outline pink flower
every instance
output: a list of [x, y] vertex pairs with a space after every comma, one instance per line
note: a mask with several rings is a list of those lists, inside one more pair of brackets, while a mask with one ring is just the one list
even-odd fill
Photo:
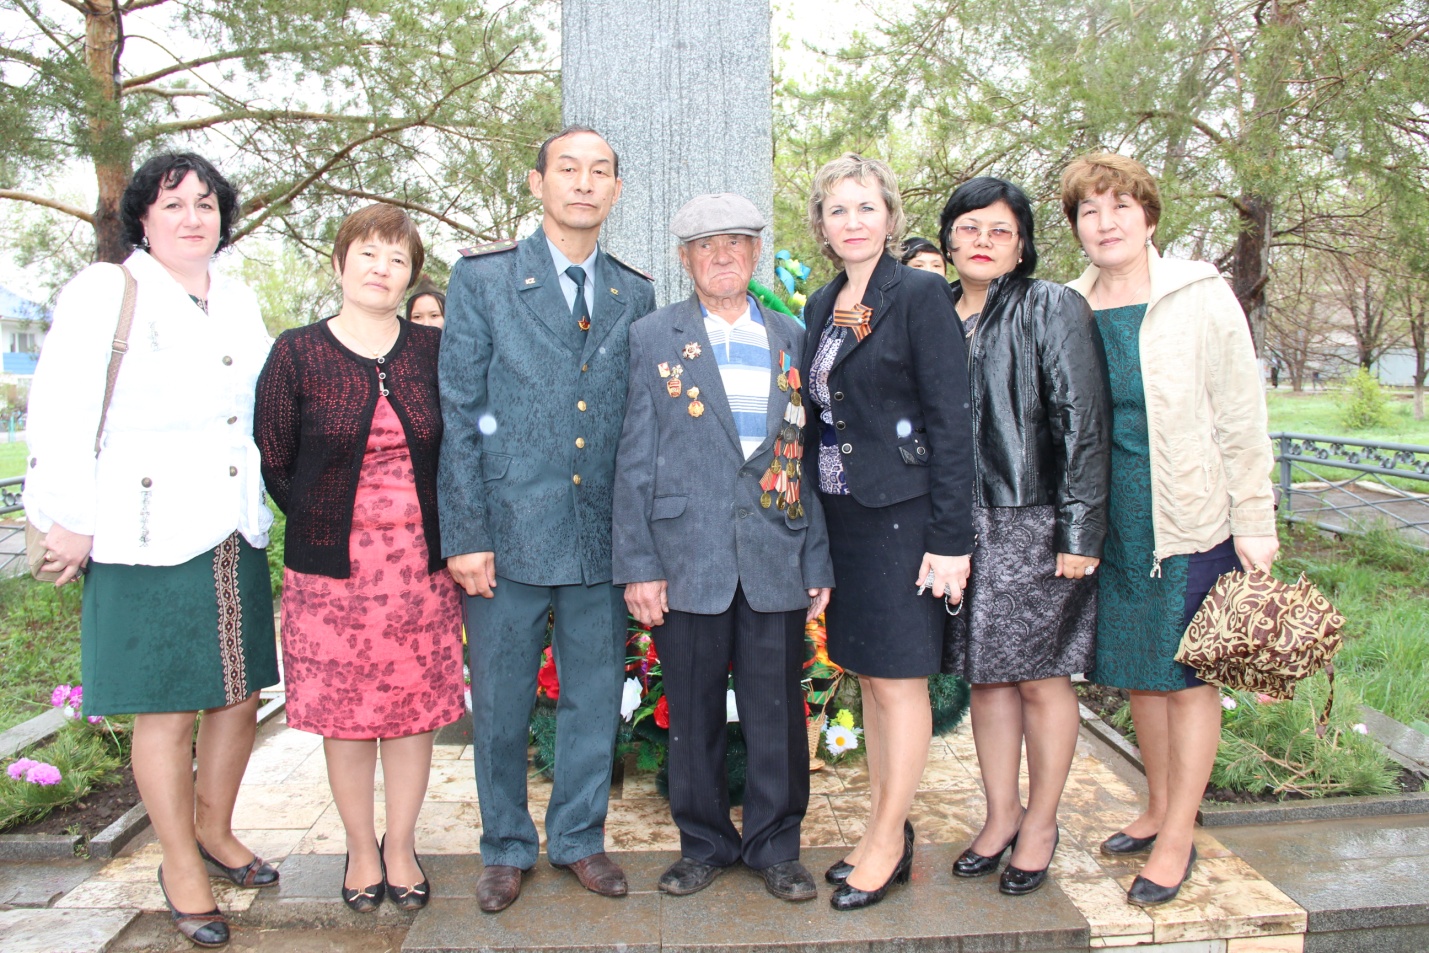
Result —
[[67, 684], [59, 684], [52, 693], [51, 704], [55, 707], [60, 707], [64, 705], [69, 697], [72, 690], [71, 686]]
[[25, 781], [42, 786], [49, 786], [59, 783], [62, 778], [60, 771], [55, 767], [46, 763], [36, 763], [26, 771]]
[[102, 716], [88, 716], [87, 721], [91, 724], [101, 724], [104, 720]]
[[28, 769], [40, 763], [27, 758], [20, 758], [11, 764], [7, 770], [8, 776], [13, 780], [20, 780]]
[[82, 685], [75, 685], [71, 691], [69, 697], [69, 705], [77, 709], [82, 706], [83, 694]]

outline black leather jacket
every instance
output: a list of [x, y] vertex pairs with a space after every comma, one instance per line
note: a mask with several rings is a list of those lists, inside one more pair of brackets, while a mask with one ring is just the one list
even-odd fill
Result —
[[[1060, 284], [1006, 274], [992, 282], [968, 347], [971, 407], [974, 430], [974, 502], [985, 507], [1011, 507], [1052, 504], [1056, 507], [1055, 550], [1100, 559], [1107, 528], [1107, 505], [1110, 475], [1111, 408], [1104, 347], [1089, 305], [1081, 295]], [[962, 287], [953, 285], [954, 298], [961, 299]]]

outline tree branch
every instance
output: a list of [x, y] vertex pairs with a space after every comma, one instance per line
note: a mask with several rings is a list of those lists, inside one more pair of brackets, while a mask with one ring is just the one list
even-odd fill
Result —
[[[210, 65], [228, 60], [271, 55], [277, 53], [291, 53], [314, 52], [325, 49], [348, 45], [341, 43], [322, 43], [303, 46], [281, 46], [259, 47], [227, 51], [178, 62], [150, 73], [132, 77], [124, 81], [123, 88], [127, 90], [136, 86], [143, 86], [176, 73], [189, 71], [201, 66]], [[167, 0], [152, 0], [147, 6]]]
[[62, 212], [72, 216], [92, 225], [94, 221], [93, 214], [84, 210], [55, 200], [27, 193], [10, 190], [0, 190], [0, 199], [6, 199], [30, 203]]
[[126, 95], [148, 94], [173, 99], [188, 97], [211, 98], [213, 93], [200, 90], [166, 89], [153, 86], [142, 86], [127, 90]]
[[137, 143], [175, 133], [196, 131], [231, 122], [248, 121], [308, 121], [341, 124], [369, 125], [383, 121], [393, 124], [391, 129], [398, 130], [422, 124], [422, 119], [394, 119], [387, 117], [379, 117], [282, 110], [240, 109], [192, 119], [154, 125], [133, 135]]
[[122, 12], [127, 13], [161, 5], [170, 1], [168, 0], [128, 0], [123, 5]]
[[349, 197], [365, 199], [421, 213], [462, 232], [476, 236], [481, 235], [480, 231], [470, 225], [459, 222], [436, 210], [408, 201], [368, 192], [358, 189], [346, 188], [326, 183], [321, 186], [322, 190]]

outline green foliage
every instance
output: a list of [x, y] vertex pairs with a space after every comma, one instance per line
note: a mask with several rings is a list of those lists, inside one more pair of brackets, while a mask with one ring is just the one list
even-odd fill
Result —
[[269, 533], [269, 544], [267, 550], [267, 556], [274, 603], [278, 605], [281, 599], [284, 570], [284, 553], [286, 522], [285, 514], [269, 501], [269, 506], [274, 515], [274, 522]]
[[1221, 743], [1211, 777], [1212, 785], [1250, 793], [1318, 797], [1330, 795], [1369, 795], [1394, 793], [1397, 769], [1372, 740], [1350, 729], [1357, 716], [1357, 699], [1347, 685], [1336, 683], [1336, 701], [1329, 729], [1323, 738], [1316, 737], [1315, 724], [1329, 686], [1321, 673], [1300, 683], [1295, 700], [1260, 704], [1253, 693], [1229, 693], [1238, 703], [1235, 709], [1224, 713]]
[[961, 722], [967, 713], [970, 702], [970, 686], [958, 676], [938, 674], [929, 677], [929, 692], [933, 715], [933, 734], [942, 734], [952, 730]]
[[[0, 442], [0, 479], [24, 475], [25, 463], [27, 456], [27, 449], [25, 443], [17, 441], [12, 443], [8, 442]], [[0, 417], [0, 441], [7, 440], [7, 430], [4, 419]]]
[[[0, 774], [0, 831], [42, 819], [55, 809], [80, 801], [94, 789], [117, 781], [129, 757], [131, 730], [127, 724], [113, 723], [90, 725], [82, 720], [70, 722], [45, 746], [25, 753], [27, 757], [53, 765], [61, 772], [61, 781], [55, 785], [41, 786]], [[8, 759], [0, 768], [6, 767], [16, 759]]]
[[58, 683], [77, 683], [80, 679], [80, 647], [79, 643], [80, 589], [73, 585], [57, 588], [51, 584], [39, 583], [26, 576], [0, 579], [0, 663], [0, 732], [49, 709], [51, 692]]
[[1340, 423], [1352, 432], [1386, 427], [1389, 422], [1388, 402], [1377, 378], [1367, 369], [1360, 367], [1346, 379], [1344, 389], [1340, 395]]

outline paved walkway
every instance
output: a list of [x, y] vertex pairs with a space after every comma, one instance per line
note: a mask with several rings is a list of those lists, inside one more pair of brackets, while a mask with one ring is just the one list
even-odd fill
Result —
[[[1283, 953], [1303, 950], [1307, 912], [1207, 831], [1197, 832], [1200, 864], [1179, 900], [1148, 912], [1126, 904], [1124, 894], [1141, 861], [1117, 861], [1096, 852], [1099, 841], [1135, 816], [1139, 797], [1133, 774], [1093, 738], [1080, 741], [1061, 813], [1064, 828], [1050, 886], [1033, 898], [1006, 898], [997, 892], [995, 878], [955, 882], [947, 868], [970, 839], [985, 807], [968, 725], [932, 741], [928, 766], [912, 815], [920, 848], [914, 883], [864, 915], [835, 915], [828, 908], [825, 888], [817, 902], [792, 909], [766, 896], [755, 876], [727, 876], [698, 897], [673, 899], [654, 893], [654, 880], [678, 849], [678, 837], [651, 775], [636, 772], [631, 761], [613, 788], [606, 840], [631, 873], [632, 896], [614, 902], [586, 894], [542, 861], [516, 906], [498, 917], [482, 916], [470, 899], [477, 871], [480, 827], [469, 745], [439, 744], [417, 838], [439, 899], [410, 922], [385, 905], [381, 916], [364, 920], [343, 910], [336, 896], [344, 848], [341, 824], [327, 786], [320, 738], [286, 728], [280, 717], [263, 728], [240, 793], [235, 823], [239, 838], [283, 869], [283, 888], [273, 892], [239, 891], [215, 881], [220, 906], [236, 914], [238, 949], [309, 949], [292, 938], [277, 947], [261, 943], [265, 928], [314, 944], [320, 928], [366, 931], [362, 944], [311, 949], [385, 949], [405, 934], [405, 949], [639, 946], [620, 934], [654, 936], [667, 947], [744, 941], [768, 945], [781, 930], [798, 929], [804, 941], [867, 939], [947, 935], [985, 935], [986, 943], [964, 940], [958, 949], [1074, 949], [1128, 947], [1177, 953]], [[866, 773], [861, 763], [851, 762], [817, 772], [803, 836], [810, 868], [819, 872], [861, 834], [868, 805]], [[165, 909], [154, 877], [160, 853], [149, 833], [120, 858], [98, 867], [51, 907], [112, 917]], [[175, 938], [160, 917], [144, 916], [113, 949], [163, 949]], [[534, 815], [543, 815], [551, 784], [533, 776], [530, 795]], [[382, 814], [380, 770], [377, 789], [379, 826]]]

